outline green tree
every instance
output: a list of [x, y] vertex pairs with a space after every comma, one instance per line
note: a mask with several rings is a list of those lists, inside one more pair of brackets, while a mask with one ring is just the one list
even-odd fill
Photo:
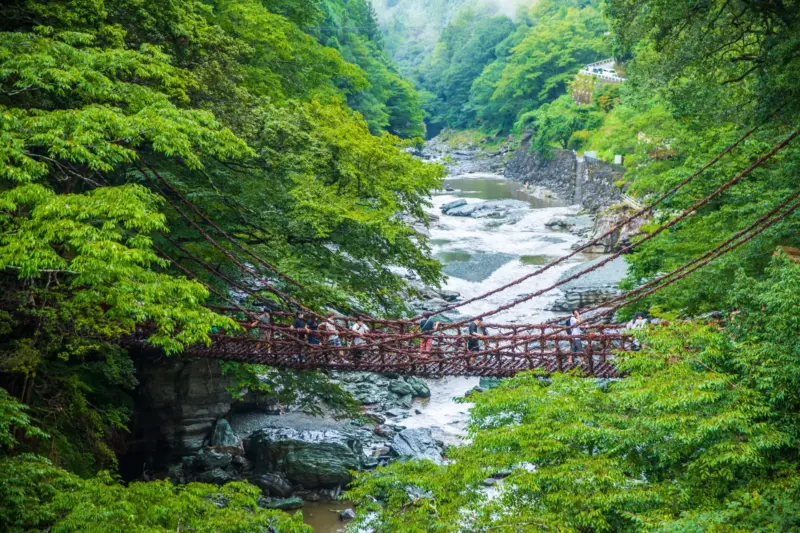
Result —
[[348, 95], [348, 104], [363, 115], [373, 133], [378, 135], [385, 130], [405, 138], [423, 137], [425, 133], [423, 120], [424, 115], [418, 95], [409, 81], [403, 78], [383, 49], [383, 41], [376, 14], [371, 3], [364, 0], [326, 0], [322, 5], [325, 16], [321, 21], [319, 31], [321, 41], [340, 52], [345, 59], [363, 69], [370, 84]]
[[531, 145], [531, 149], [548, 154], [554, 145], [562, 149], [567, 149], [574, 134], [579, 131], [592, 129], [600, 123], [601, 118], [594, 107], [576, 105], [570, 95], [563, 95], [551, 103], [545, 104], [535, 112], [522, 116], [517, 127], [523, 130], [529, 123], [535, 132]]
[[[72, 2], [14, 2], [0, 9], [3, 31], [0, 35], [0, 207], [0, 263], [5, 297], [0, 318], [0, 381], [27, 403], [52, 436], [52, 457], [84, 475], [115, 464], [113, 444], [125, 430], [132, 404], [127, 392], [136, 385], [133, 363], [120, 342], [146, 324], [152, 342], [172, 353], [191, 343], [208, 342], [210, 330], [236, 330], [234, 322], [207, 309], [210, 291], [162, 258], [162, 250], [215, 290], [238, 297], [226, 283], [194, 262], [163, 235], [234, 279], [261, 291], [263, 297], [243, 303], [279, 302], [271, 288], [281, 288], [312, 305], [355, 306], [398, 314], [405, 309], [398, 292], [406, 283], [390, 269], [403, 264], [434, 284], [441, 278], [440, 267], [404, 216], [424, 221], [427, 192], [438, 184], [443, 169], [420, 163], [402, 151], [403, 141], [391, 135], [373, 136], [362, 118], [346, 105], [349, 97], [368, 86], [364, 71], [309, 34], [324, 14], [319, 4], [285, 1], [229, 0], [167, 3], [156, 1], [88, 0]], [[303, 289], [282, 280], [260, 264], [254, 277], [239, 270], [229, 257], [252, 261], [206, 224], [225, 251], [211, 244], [165, 200], [154, 171], [208, 213], [224, 230], [305, 284]], [[399, 95], [387, 105], [404, 107]]]
[[513, 47], [508, 47], [508, 55], [499, 59], [496, 65], [489, 66], [474, 83], [470, 107], [476, 110], [479, 122], [488, 128], [504, 128], [513, 123], [523, 114], [537, 109], [543, 104], [554, 100], [566, 92], [568, 85], [581, 67], [610, 55], [611, 44], [606, 34], [608, 27], [595, 1], [577, 1], [561, 2], [546, 0], [532, 5], [530, 9], [530, 26], [522, 25], [519, 35], [513, 37]]
[[470, 127], [473, 123], [474, 117], [467, 106], [473, 82], [481, 73], [486, 66], [496, 59], [495, 47], [507, 37], [514, 29], [513, 21], [503, 16], [490, 16], [489, 8], [466, 8], [442, 32], [440, 39], [430, 59], [420, 67], [418, 75], [421, 88], [435, 95], [435, 100], [430, 102], [428, 123], [433, 134], [444, 128]]

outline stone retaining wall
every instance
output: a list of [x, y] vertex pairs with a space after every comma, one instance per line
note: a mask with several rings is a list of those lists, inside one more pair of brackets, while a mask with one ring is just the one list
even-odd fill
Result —
[[580, 160], [572, 150], [554, 150], [550, 158], [541, 157], [540, 153], [529, 151], [529, 141], [525, 141], [516, 152], [506, 166], [505, 174], [506, 178], [521, 181], [527, 181], [533, 186], [540, 186], [551, 190], [563, 201], [570, 204], [578, 204], [595, 214], [620, 201], [623, 191], [615, 185], [623, 176], [624, 168], [594, 159]]

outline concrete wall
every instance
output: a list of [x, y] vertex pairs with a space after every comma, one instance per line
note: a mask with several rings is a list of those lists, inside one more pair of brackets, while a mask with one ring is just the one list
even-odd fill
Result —
[[529, 151], [529, 142], [523, 142], [522, 146], [515, 152], [506, 167], [505, 177], [519, 181], [529, 181], [531, 185], [545, 187], [554, 192], [562, 201], [572, 204], [580, 204], [591, 212], [598, 212], [620, 201], [622, 192], [615, 184], [624, 174], [623, 168], [595, 159], [580, 159], [570, 150], [554, 150], [551, 158], [543, 158], [539, 153]]

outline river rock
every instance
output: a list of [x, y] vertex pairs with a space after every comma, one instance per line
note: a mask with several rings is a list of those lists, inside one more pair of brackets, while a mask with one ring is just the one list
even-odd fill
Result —
[[410, 409], [413, 404], [413, 396], [410, 394], [397, 397], [396, 404], [400, 407], [406, 409]]
[[357, 516], [356, 515], [353, 509], [348, 508], [339, 512], [339, 519], [343, 521], [348, 521], [353, 519]]
[[196, 468], [207, 470], [211, 470], [215, 468], [225, 468], [231, 464], [232, 460], [232, 454], [226, 452], [222, 452], [212, 448], [203, 448], [196, 456], [194, 461]]
[[268, 473], [253, 477], [249, 481], [254, 485], [261, 489], [265, 496], [280, 497], [289, 497], [292, 493], [292, 487], [286, 479], [281, 474], [272, 474]]
[[370, 410], [377, 410], [386, 415], [393, 409], [409, 409], [412, 405], [413, 397], [418, 396], [427, 397], [430, 393], [424, 382], [411, 380], [398, 375], [385, 375], [363, 372], [358, 373], [344, 373], [336, 375], [341, 388], [349, 392], [363, 405], [368, 406]]
[[248, 456], [254, 463], [256, 470], [262, 472], [283, 473], [292, 484], [301, 485], [307, 489], [323, 488], [349, 484], [351, 480], [350, 471], [358, 471], [362, 468], [363, 442], [342, 424], [327, 419], [295, 413], [279, 417], [267, 417], [264, 423], [270, 425], [255, 432], [245, 440], [245, 450]]
[[443, 213], [447, 214], [447, 211], [467, 205], [467, 201], [463, 199], [459, 199], [442, 205], [440, 209]]
[[415, 460], [426, 459], [438, 464], [443, 464], [443, 459], [441, 453], [432, 435], [430, 429], [424, 428], [413, 428], [404, 430], [394, 437], [390, 445], [393, 453], [402, 459], [411, 459]]
[[448, 302], [453, 302], [459, 299], [461, 295], [455, 291], [443, 290], [438, 293], [440, 297]]
[[556, 229], [568, 231], [573, 234], [579, 236], [586, 236], [592, 233], [595, 225], [595, 220], [593, 216], [587, 215], [572, 215], [568, 216], [562, 216], [556, 217], [545, 223], [545, 226], [552, 229]]
[[194, 481], [202, 483], [205, 483], [221, 485], [235, 480], [234, 475], [220, 468], [214, 468], [214, 469], [202, 472], [194, 477]]
[[481, 377], [479, 381], [479, 387], [485, 390], [489, 389], [498, 388], [502, 382], [502, 378]]
[[232, 430], [229, 423], [226, 419], [220, 419], [217, 423], [211, 437], [210, 445], [220, 451], [227, 452], [233, 454], [243, 454], [244, 452], [242, 441]]
[[374, 433], [377, 435], [381, 437], [387, 438], [391, 437], [392, 433], [391, 429], [389, 427], [381, 425], [375, 426]]
[[410, 384], [404, 381], [398, 379], [390, 382], [389, 389], [392, 392], [401, 396], [409, 396], [413, 395], [414, 391]]
[[425, 381], [421, 379], [414, 376], [407, 376], [405, 379], [406, 383], [412, 387], [413, 391], [413, 395], [417, 397], [421, 397], [425, 398], [430, 397], [431, 393], [429, 387]]
[[448, 210], [446, 214], [450, 216], [456, 216], [478, 218], [500, 218], [505, 217], [513, 212], [527, 210], [528, 204], [522, 201], [506, 199], [506, 200], [485, 201], [480, 203], [470, 204]]
[[302, 508], [304, 505], [304, 501], [298, 497], [294, 497], [290, 498], [281, 499], [265, 498], [259, 499], [259, 506], [263, 508], [282, 510], [292, 510]]

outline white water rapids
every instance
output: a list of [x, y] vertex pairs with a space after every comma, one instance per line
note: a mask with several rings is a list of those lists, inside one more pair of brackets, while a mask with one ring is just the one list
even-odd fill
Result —
[[[577, 207], [560, 206], [557, 202], [539, 199], [526, 192], [521, 183], [493, 174], [452, 175], [445, 181], [454, 191], [433, 193], [431, 213], [440, 218], [429, 228], [433, 253], [445, 266], [445, 272], [451, 272], [442, 288], [460, 293], [462, 301], [507, 284], [536, 270], [553, 259], [568, 254], [578, 238], [566, 232], [555, 232], [544, 225], [558, 215], [575, 214]], [[461, 397], [480, 382], [477, 378], [448, 377], [428, 381], [432, 395], [430, 399], [417, 401], [413, 408], [421, 411], [400, 423], [405, 426], [431, 428], [435, 437], [453, 445], [463, 442], [470, 404], [455, 403], [454, 398]], [[471, 316], [494, 309], [522, 295], [532, 293], [556, 282], [562, 273], [577, 263], [589, 259], [579, 256], [491, 297], [458, 308], [462, 315]], [[474, 203], [490, 200], [516, 199], [526, 202], [528, 207], [516, 215], [503, 219], [450, 216], [441, 213], [440, 206], [459, 199]], [[502, 323], [543, 321], [556, 315], [545, 309], [561, 294], [557, 289], [489, 318], [487, 322]]]

